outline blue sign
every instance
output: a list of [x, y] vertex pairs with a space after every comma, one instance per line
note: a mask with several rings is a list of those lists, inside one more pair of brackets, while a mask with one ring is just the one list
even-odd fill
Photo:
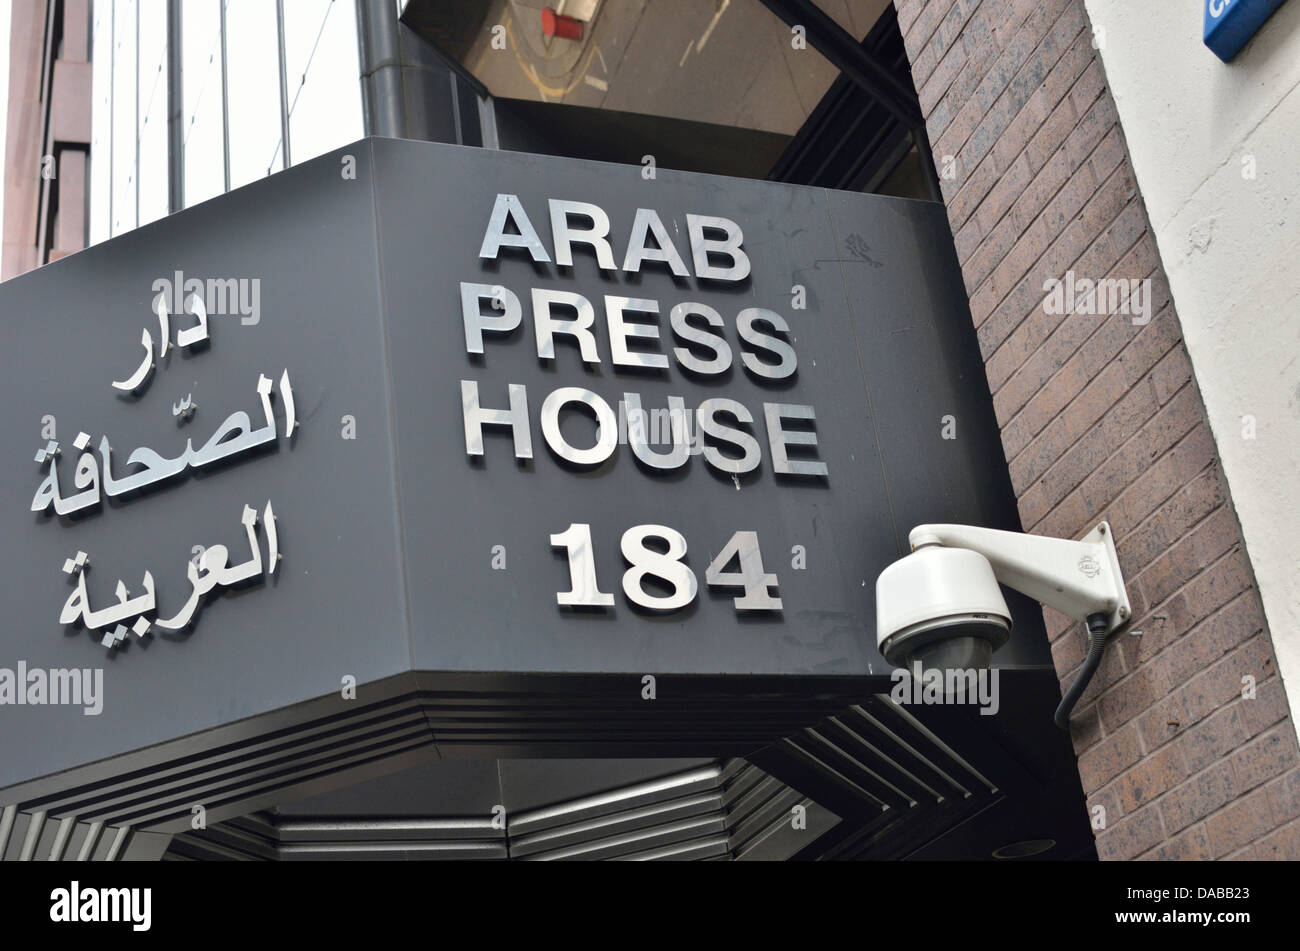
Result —
[[1224, 62], [1229, 62], [1243, 47], [1285, 0], [1205, 0], [1204, 29], [1204, 44]]

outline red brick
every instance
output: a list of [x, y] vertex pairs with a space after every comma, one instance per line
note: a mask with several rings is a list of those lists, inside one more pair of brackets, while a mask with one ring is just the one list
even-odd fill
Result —
[[1147, 709], [1137, 720], [1139, 732], [1144, 747], [1148, 750], [1158, 750], [1168, 742], [1178, 739], [1193, 722], [1181, 693], [1172, 692]]
[[1139, 584], [1148, 603], [1158, 604], [1224, 555], [1228, 547], [1239, 543], [1233, 514], [1227, 507], [1217, 507], [1193, 529], [1139, 573], [1130, 568], [1129, 581]]
[[1105, 860], [1122, 860], [1134, 858], [1163, 840], [1165, 836], [1159, 811], [1148, 808], [1122, 820], [1101, 833], [1097, 839], [1098, 856]]
[[[1105, 85], [1101, 61], [1094, 57], [1092, 62], [1070, 90], [1069, 95], [1072, 106], [1079, 115], [1083, 115], [1088, 111], [1105, 89]], [[1091, 47], [1091, 34], [1085, 34], [1085, 39]]]
[[[1002, 219], [1004, 214], [1021, 195], [1029, 184], [1032, 176], [1027, 159], [1022, 156], [1003, 171], [997, 184], [991, 190], [980, 206], [976, 216], [982, 233], [989, 234]], [[1010, 227], [1016, 237], [1019, 233], [1012, 221]]]
[[1165, 402], [1187, 382], [1191, 379], [1192, 372], [1190, 362], [1183, 347], [1175, 347], [1153, 370], [1151, 376], [1161, 403]]
[[1072, 165], [1076, 167], [1083, 163], [1103, 140], [1108, 132], [1118, 124], [1118, 116], [1113, 102], [1108, 95], [1097, 100], [1085, 113], [1081, 113], [1081, 118], [1062, 146], [1070, 157]]
[[1189, 771], [1177, 745], [1169, 745], [1156, 752], [1148, 755], [1119, 777], [1115, 784], [1117, 797], [1126, 814], [1131, 813], [1160, 796], [1186, 778]]
[[1234, 799], [1240, 791], [1230, 763], [1225, 761], [1216, 764], [1189, 779], [1165, 795], [1158, 804], [1167, 834], [1173, 835], [1215, 811]]
[[[975, 92], [975, 97], [986, 111], [991, 111], [995, 103], [1012, 82], [1033, 59], [1033, 54], [1040, 49], [1040, 45], [1059, 16], [1077, 20], [1081, 14], [1074, 3], [1063, 0], [1041, 0], [1032, 5], [1032, 11], [1021, 26], [1012, 36], [1001, 56], [996, 60]], [[1045, 51], [1050, 56], [1053, 47], [1044, 43]], [[1046, 64], [1040, 64], [1039, 69], [1045, 74]], [[1067, 13], [1060, 13], [1064, 7]], [[1059, 52], [1052, 62], [1059, 58]]]
[[[1046, 504], [1055, 505], [1083, 483], [1108, 456], [1115, 446], [1121, 445], [1130, 438], [1155, 414], [1157, 407], [1152, 388], [1140, 385], [1128, 390], [1107, 414], [1044, 472], [1039, 484], [1044, 487]], [[1126, 572], [1136, 573], [1127, 563], [1120, 561]]]
[[923, 112], [928, 113], [947, 90], [966, 62], [966, 49], [964, 45], [958, 44], [948, 50], [946, 54], [924, 81], [924, 85], [918, 91], [918, 98]]
[[1230, 804], [1207, 820], [1205, 826], [1213, 858], [1224, 856], [1259, 838], [1273, 828], [1271, 809], [1265, 791], [1260, 789]]
[[1136, 726], [1130, 724], [1117, 732], [1105, 737], [1095, 746], [1079, 757], [1079, 769], [1086, 795], [1104, 786], [1113, 778], [1139, 761], [1144, 756]]
[[[1115, 730], [1149, 708], [1165, 694], [1166, 689], [1162, 679], [1163, 672], [1158, 666], [1150, 665], [1133, 670], [1099, 697], [1099, 708], [1103, 724], [1108, 733]], [[1108, 649], [1119, 652], [1118, 647], [1112, 644]]]
[[927, 128], [931, 142], [937, 142], [958, 113], [971, 99], [975, 89], [1005, 45], [1005, 35], [992, 25], [1006, 19], [1010, 0], [985, 0], [967, 23], [965, 35], [960, 40], [966, 51], [966, 63], [945, 94], [927, 117]]
[[[1181, 344], [1181, 335], [1176, 318], [1171, 309], [1152, 311], [1155, 315], [1149, 323], [1143, 326], [1119, 357], [1119, 361], [1126, 367], [1126, 378], [1131, 384], [1146, 375], [1171, 348]], [[1154, 240], [1149, 234], [1138, 244], [1154, 254]]]
[[1014, 157], [1024, 150], [1035, 133], [1067, 93], [1080, 74], [1096, 61], [1095, 51], [1091, 47], [1088, 32], [1081, 30], [1058, 62], [1052, 67], [1044, 81], [994, 147], [994, 154], [1002, 167], [1006, 167]]
[[[1103, 693], [1122, 679], [1128, 673], [1121, 651], [1108, 649], [1104, 653], [1096, 671], [1086, 687], [1080, 695], [1079, 703], [1084, 704], [1100, 698]], [[1066, 636], [1087, 637], [1082, 622], [1075, 621], [1072, 629]], [[1072, 673], [1068, 681], [1072, 683], [1076, 674]]]
[[[1060, 278], [1136, 195], [1136, 184], [1127, 168], [1120, 168], [1098, 187], [1093, 184], [1090, 171], [1081, 169], [1067, 181], [1017, 244], [1016, 259], [1003, 263], [971, 299], [972, 316], [976, 324], [982, 354], [987, 359], [1032, 310], [1041, 310], [1044, 298], [1043, 284], [1046, 278]], [[1022, 279], [1031, 264], [1035, 265], [1032, 275]]]
[[1280, 678], [1275, 676], [1262, 683], [1256, 683], [1254, 697], [1244, 696], [1241, 702], [1243, 715], [1249, 735], [1255, 735], [1288, 718], [1289, 708], [1283, 683]]
[[910, 28], [927, 4], [929, 0], [894, 0], [898, 18], [900, 31], [905, 36]]
[[1226, 656], [1222, 656], [1226, 648], [1220, 642], [1212, 625], [1207, 622], [1199, 625], [1160, 654], [1152, 663], [1162, 668], [1162, 675], [1171, 690], [1182, 684], [1182, 693], [1188, 714], [1194, 722], [1242, 695], [1242, 675], [1249, 674], [1263, 680], [1262, 668], [1271, 670], [1271, 652], [1266, 633], [1257, 634]]
[[1121, 368], [1116, 363], [1106, 368], [1075, 397], [1069, 403], [1040, 433], [1022, 454], [1011, 460], [1009, 467], [1013, 488], [1019, 493], [1034, 480], [1038, 478], [1121, 398], [1126, 389]]
[[1026, 523], [1034, 533], [1057, 537], [1078, 538], [1094, 527], [1100, 516], [1099, 512], [1089, 506], [1077, 492], [1068, 496], [1048, 512], [1047, 516], [1035, 523]]
[[1069, 732], [1076, 756], [1080, 756], [1099, 742], [1102, 737], [1100, 721], [1095, 703], [1090, 704], [1081, 702], [1071, 712], [1069, 720]]
[[1199, 723], [1190, 727], [1173, 747], [1181, 751], [1190, 772], [1196, 772], [1225, 757], [1249, 738], [1248, 730], [1240, 706], [1240, 700], [1219, 709]]
[[1269, 784], [1265, 788], [1269, 801], [1272, 817], [1275, 825], [1281, 825], [1300, 816], [1300, 771], [1293, 770]]
[[[942, 167], [945, 156], [956, 156], [970, 135], [979, 124], [984, 115], [975, 99], [968, 99], [957, 111], [944, 131], [937, 139], [932, 141], [937, 166]], [[949, 186], [953, 184], [948, 180], [941, 178], [940, 184], [944, 191], [945, 201], [950, 197]], [[955, 193], [961, 182], [965, 171], [961, 166], [957, 168], [957, 183], [950, 190]]]
[[1278, 830], [1256, 844], [1255, 849], [1258, 859], [1268, 861], [1300, 861], [1300, 821], [1295, 821]]
[[1210, 842], [1208, 837], [1206, 824], [1197, 824], [1140, 856], [1141, 860], [1164, 861], [1188, 861], [1207, 860], [1212, 858]]
[[1026, 148], [1026, 152], [1032, 167], [1036, 170], [1045, 166], [1049, 160], [1076, 127], [1079, 119], [1072, 103], [1067, 97], [1059, 102], [1035, 134]]
[[921, 6], [916, 15], [905, 28], [900, 17], [900, 28], [903, 32], [904, 42], [910, 60], [914, 58], [929, 40], [939, 23], [952, 9], [955, 0], [931, 0]]
[[1103, 811], [1101, 818], [1104, 824], [1101, 830], [1093, 826], [1095, 832], [1101, 832], [1111, 825], [1119, 821], [1124, 815], [1124, 811], [1121, 806], [1113, 785], [1098, 791], [1087, 797], [1086, 806], [1090, 825], [1092, 825], [1094, 813], [1097, 807], [1101, 807]]
[[1060, 675], [1065, 675], [1074, 670], [1084, 661], [1087, 651], [1086, 639], [1082, 637], [1061, 637], [1051, 644], [1051, 650], [1054, 666]]
[[1097, 510], [1106, 508], [1142, 473], [1146, 471], [1171, 447], [1180, 441], [1198, 424], [1204, 425], [1204, 413], [1194, 393], [1190, 391], [1178, 397], [1158, 413], [1084, 481], [1080, 487], [1083, 497]]
[[1189, 609], [1192, 613], [1203, 616], [1210, 614], [1222, 605], [1228, 603], [1240, 593], [1254, 587], [1247, 557], [1240, 551], [1235, 551], [1190, 583], [1185, 591]]
[[1100, 180], [1108, 176], [1115, 168], [1128, 161], [1127, 151], [1120, 127], [1116, 126], [1107, 133], [1094, 151], [1089, 160], [1094, 176]]
[[1243, 789], [1250, 789], [1300, 765], [1300, 753], [1297, 749], [1295, 734], [1289, 721], [1267, 732], [1234, 754], [1230, 761]]
[[[1224, 503], [1227, 493], [1218, 469], [1210, 468], [1200, 473], [1129, 534], [1118, 543], [1117, 548], [1121, 563], [1127, 577], [1136, 577], [1139, 571], [1173, 546], [1195, 525]], [[1143, 392], [1150, 393], [1150, 389], [1144, 387]]]
[[1124, 537], [1194, 477], [1216, 461], [1213, 440], [1207, 424], [1199, 423], [1180, 443], [1137, 478], [1109, 508], [1110, 518], [1116, 537]]

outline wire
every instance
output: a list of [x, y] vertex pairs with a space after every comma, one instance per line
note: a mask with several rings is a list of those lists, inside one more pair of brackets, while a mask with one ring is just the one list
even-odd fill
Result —
[[1063, 697], [1054, 717], [1055, 724], [1062, 730], [1068, 730], [1070, 713], [1091, 680], [1101, 660], [1105, 648], [1108, 617], [1103, 612], [1088, 616], [1087, 623], [1089, 649], [1084, 663], [1076, 679]]
[[[190, 135], [193, 129], [197, 114], [201, 106], [204, 93], [210, 77], [215, 60], [215, 52], [221, 40], [221, 34], [219, 26], [217, 32], [209, 49], [209, 58], [208, 67], [204, 74], [203, 83], [200, 87], [193, 111], [187, 124], [183, 146], [187, 146]], [[227, 0], [222, 0], [222, 9], [228, 8]]]
[[[305, 85], [305, 81], [318, 47], [324, 29], [334, 5], [335, 0], [331, 0], [318, 30], [316, 39], [300, 78], [300, 82], [288, 111], [288, 116], [291, 118], [301, 92]], [[276, 158], [280, 153], [283, 142], [283, 134], [277, 140], [277, 144], [267, 168], [267, 175], [271, 174]]]

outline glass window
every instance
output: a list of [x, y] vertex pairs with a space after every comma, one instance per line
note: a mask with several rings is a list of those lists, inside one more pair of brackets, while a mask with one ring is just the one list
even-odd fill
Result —
[[138, 10], [138, 110], [139, 122], [137, 130], [138, 168], [137, 190], [138, 202], [137, 227], [163, 217], [168, 213], [168, 143], [167, 130], [168, 108], [166, 0], [137, 0]]
[[138, 105], [136, 77], [136, 3], [132, 0], [116, 0], [113, 8], [112, 91], [112, 183], [111, 187], [112, 235], [120, 234], [136, 228], [136, 114]]
[[[180, 135], [184, 168], [183, 204], [188, 207], [236, 188], [282, 169], [278, 36], [275, 0], [185, 0], [181, 22], [180, 59], [183, 93]], [[90, 241], [101, 241], [167, 215], [169, 208], [169, 52], [166, 0], [93, 0], [94, 23], [91, 210]], [[285, 54], [292, 158], [301, 163], [364, 135], [358, 60], [356, 12], [354, 0], [291, 0], [285, 3]], [[226, 81], [223, 90], [221, 13], [225, 10]]]
[[267, 0], [227, 0], [227, 41], [230, 151], [230, 182], [233, 189], [281, 169], [283, 162], [280, 146], [280, 109], [276, 4]]
[[[798, 131], [840, 71], [758, 0], [659, 3], [570, 0], [561, 11], [585, 22], [580, 40], [557, 39], [544, 34], [543, 8], [562, 6], [548, 0], [515, 0], [500, 4], [447, 3], [436, 0], [421, 5], [426, 34], [488, 87], [493, 96], [577, 105], [731, 126], [791, 136]], [[838, 1], [827, 5], [847, 27], [865, 32], [889, 0], [852, 0], [853, 15]]]
[[112, 165], [111, 157], [112, 121], [111, 53], [114, 40], [112, 16], [113, 12], [111, 0], [95, 0], [93, 9], [92, 90], [92, 132], [90, 172], [90, 216], [89, 243], [94, 244], [106, 239], [110, 232], [109, 205]]
[[182, 61], [184, 109], [183, 155], [184, 159], [184, 205], [188, 207], [221, 194], [224, 190], [223, 101], [221, 67], [220, 0], [187, 0], [184, 6], [182, 20]]
[[290, 157], [295, 165], [362, 137], [363, 129], [355, 3], [351, 0], [294, 0], [285, 3], [286, 65], [288, 97], [290, 104]]

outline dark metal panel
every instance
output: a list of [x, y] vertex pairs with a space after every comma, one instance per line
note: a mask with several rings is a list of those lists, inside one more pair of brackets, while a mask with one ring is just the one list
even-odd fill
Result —
[[[365, 683], [398, 672], [409, 664], [400, 578], [368, 150], [353, 145], [359, 179], [341, 177], [339, 152], [226, 195], [5, 283], [0, 289], [0, 326], [9, 359], [0, 380], [0, 443], [8, 448], [0, 465], [0, 537], [6, 541], [0, 592], [7, 619], [0, 641], [4, 667], [102, 669], [103, 713], [87, 717], [80, 706], [5, 706], [0, 734], [0, 788], [339, 691], [345, 674]], [[47, 415], [56, 420], [64, 485], [71, 486], [77, 432], [111, 439], [119, 478], [131, 450], [146, 445], [171, 458], [191, 440], [200, 445], [237, 409], [258, 417], [258, 373], [277, 379], [288, 368], [303, 424], [292, 440], [276, 440], [276, 450], [200, 476], [183, 477], [133, 500], [111, 499], [97, 512], [75, 521], [27, 511], [42, 475], [33, 459]], [[58, 614], [73, 587], [60, 567], [80, 550], [92, 556], [86, 583], [92, 608], [111, 603], [117, 578], [137, 595], [146, 570], [156, 578], [158, 607], [170, 615], [189, 597], [186, 569], [195, 545], [228, 544], [234, 562], [247, 558], [241, 511], [271, 501], [278, 516], [284, 558], [272, 581], [207, 603], [190, 635], [158, 634], [113, 653], [88, 631], [59, 629]], [[147, 390], [137, 398], [120, 398], [109, 382], [125, 378], [141, 361], [141, 331], [161, 332], [151, 305], [154, 280], [187, 277], [259, 280], [258, 322], [244, 324], [239, 314], [210, 316], [210, 345], [203, 354], [174, 349], [161, 361]], [[193, 420], [181, 428], [171, 409], [189, 393], [200, 407]], [[340, 439], [340, 418], [347, 413], [358, 419], [359, 439]], [[171, 320], [172, 333], [195, 322], [178, 316]]]
[[508, 802], [501, 789], [498, 762], [492, 759], [430, 761], [400, 772], [278, 807], [273, 812], [280, 819], [312, 820], [325, 817], [350, 815], [393, 818], [414, 818], [432, 815], [451, 818], [488, 817], [493, 804]]
[[[558, 103], [494, 97], [490, 102], [496, 121], [499, 147], [504, 149], [634, 165], [640, 165], [645, 155], [653, 155], [657, 168], [702, 172], [758, 179], [767, 178], [770, 169], [790, 143], [788, 135], [731, 126]], [[802, 184], [830, 184], [824, 182], [798, 181]]]
[[[948, 223], [935, 204], [902, 200], [891, 202], [869, 230], [863, 227], [858, 200], [844, 192], [827, 192], [837, 244], [836, 260], [831, 264], [843, 276], [845, 293], [868, 386], [900, 548], [906, 550], [907, 533], [917, 524], [943, 522], [965, 523], [1018, 531], [1021, 527], [976, 337], [970, 318]], [[1009, 589], [1005, 594], [1017, 628], [1009, 644], [994, 657], [996, 667], [1052, 667], [1039, 605]], [[945, 438], [950, 416], [956, 438]]]
[[[416, 667], [435, 670], [502, 669], [643, 673], [815, 673], [860, 675], [886, 669], [874, 647], [874, 574], [902, 553], [891, 520], [849, 320], [823, 191], [660, 170], [655, 181], [642, 178], [640, 167], [585, 163], [577, 180], [573, 161], [515, 153], [491, 153], [379, 140], [381, 253], [393, 370], [398, 453]], [[668, 308], [691, 299], [714, 306], [730, 325], [741, 308], [758, 305], [775, 309], [788, 319], [801, 367], [792, 386], [764, 387], [738, 369], [721, 383], [689, 380], [676, 369], [652, 377], [612, 371], [604, 330], [597, 330], [604, 363], [592, 371], [566, 348], [551, 367], [537, 360], [530, 323], [508, 339], [491, 342], [482, 360], [468, 356], [458, 316], [460, 281], [499, 282], [526, 301], [531, 287], [577, 290], [600, 307], [605, 293], [657, 299], [664, 334]], [[646, 407], [666, 407], [668, 395], [682, 395], [689, 408], [718, 395], [738, 399], [760, 418], [764, 401], [808, 403], [816, 408], [820, 454], [832, 473], [828, 482], [779, 483], [766, 450], [762, 474], [739, 484], [716, 476], [697, 457], [669, 478], [647, 476], [624, 445], [598, 472], [574, 474], [546, 452], [535, 418], [545, 394], [564, 385], [588, 386], [615, 406], [626, 390], [640, 393]], [[546, 227], [548, 197], [595, 201], [609, 214], [620, 255], [636, 207], [655, 208], [683, 245], [686, 212], [727, 216], [743, 227], [754, 273], [743, 285], [717, 287], [703, 281], [679, 281], [653, 267], [635, 276], [602, 277], [581, 250], [572, 272], [508, 256], [486, 268], [477, 258], [483, 230], [498, 192], [518, 193], [536, 227]], [[602, 614], [568, 615], [557, 608], [554, 592], [566, 588], [567, 567], [547, 539], [572, 523], [590, 523], [606, 591], [620, 584], [619, 540], [626, 527], [647, 522], [675, 526], [689, 534], [688, 560], [698, 575], [735, 530], [756, 530], [786, 605], [782, 619], [740, 617], [721, 594], [705, 592], [681, 617], [655, 618], [620, 605]], [[524, 467], [515, 463], [507, 440], [488, 434], [488, 454], [480, 464], [466, 457], [458, 387], [462, 379], [476, 380], [485, 406], [504, 405], [507, 383], [527, 385], [537, 457]], [[891, 220], [890, 200], [861, 196], [857, 212], [866, 231]], [[790, 551], [803, 544], [813, 571], [790, 570]], [[454, 505], [424, 505], [425, 486], [436, 486]], [[807, 310], [791, 310], [791, 285], [806, 285]], [[491, 548], [504, 545], [511, 568], [492, 571]], [[432, 559], [454, 539], [473, 539], [475, 547]], [[462, 221], [464, 233], [452, 240], [435, 222]], [[414, 189], [403, 183], [455, 180], [458, 187]], [[491, 639], [472, 634], [485, 617], [495, 618]]]

